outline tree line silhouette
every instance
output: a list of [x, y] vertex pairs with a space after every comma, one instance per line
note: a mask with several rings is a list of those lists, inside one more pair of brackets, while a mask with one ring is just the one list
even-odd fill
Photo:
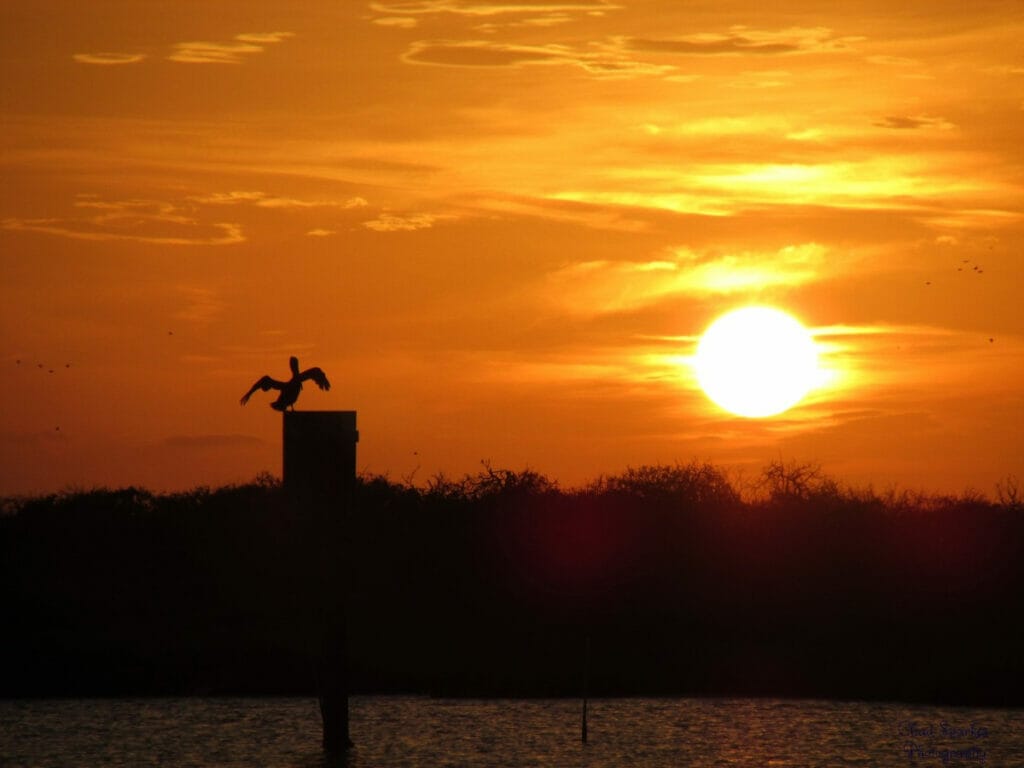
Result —
[[[946, 496], [847, 487], [806, 464], [771, 463], [748, 492], [710, 463], [636, 467], [570, 490], [536, 472], [484, 468], [462, 478], [435, 477], [420, 487], [379, 476], [359, 477], [350, 519], [347, 576], [350, 668], [353, 692], [415, 692], [436, 695], [579, 695], [585, 642], [591, 638], [590, 695], [646, 694], [802, 696], [1020, 706], [1024, 697], [1024, 505], [1016, 480], [1001, 483], [996, 501], [974, 493]], [[318, 545], [315, 524], [287, 504], [278, 480], [265, 474], [251, 484], [160, 495], [136, 488], [88, 490], [0, 501], [0, 581], [4, 618], [0, 641], [0, 696], [143, 694], [311, 694], [315, 687], [310, 642], [322, 602], [310, 562]]]

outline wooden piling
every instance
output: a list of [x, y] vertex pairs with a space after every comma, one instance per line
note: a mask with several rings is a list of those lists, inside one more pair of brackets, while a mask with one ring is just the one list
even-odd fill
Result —
[[352, 745], [349, 728], [346, 608], [349, 570], [347, 520], [353, 504], [356, 469], [356, 411], [285, 411], [283, 415], [283, 487], [293, 515], [306, 526], [311, 535], [307, 540], [313, 548], [311, 570], [320, 616], [314, 621], [318, 634], [314, 646], [317, 683], [323, 729], [323, 747], [327, 753], [340, 753]]
[[581, 729], [581, 739], [582, 743], [586, 744], [588, 740], [588, 724], [587, 720], [588, 710], [589, 682], [590, 652], [590, 639], [588, 635], [585, 642], [584, 659], [583, 692], [583, 699]]

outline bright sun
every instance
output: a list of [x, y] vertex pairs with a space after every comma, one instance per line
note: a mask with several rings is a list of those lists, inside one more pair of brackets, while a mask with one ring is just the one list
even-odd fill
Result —
[[694, 364], [699, 384], [710, 399], [723, 408], [737, 415], [753, 418], [771, 416], [786, 411], [800, 401], [818, 380], [817, 350], [809, 332], [791, 315], [774, 308], [753, 306], [733, 310], [715, 320], [704, 333], [698, 345]]

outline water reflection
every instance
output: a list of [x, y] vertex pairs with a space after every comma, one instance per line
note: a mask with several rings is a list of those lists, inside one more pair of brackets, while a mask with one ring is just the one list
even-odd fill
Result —
[[65, 765], [112, 766], [174, 765], [285, 768], [382, 768], [386, 766], [577, 766], [581, 768], [754, 766], [876, 766], [883, 767], [1024, 764], [1024, 715], [1020, 710], [912, 707], [884, 704], [728, 699], [624, 699], [590, 700], [588, 744], [579, 742], [580, 702], [569, 700], [441, 700], [413, 697], [354, 697], [351, 708], [351, 729], [356, 746], [345, 755], [325, 756], [320, 748], [319, 715], [315, 701], [300, 699], [139, 699], [0, 701], [0, 765], [7, 767]]

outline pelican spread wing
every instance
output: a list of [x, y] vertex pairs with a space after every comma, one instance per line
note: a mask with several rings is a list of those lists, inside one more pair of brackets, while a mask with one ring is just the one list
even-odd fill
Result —
[[280, 381], [267, 376], [261, 377], [241, 399], [241, 404], [245, 405], [252, 395], [258, 390], [267, 391], [272, 389], [280, 391], [279, 397], [270, 405], [274, 410], [283, 411], [293, 409], [301, 391], [303, 381], [312, 380], [321, 390], [330, 390], [330, 384], [324, 372], [318, 367], [310, 368], [300, 373], [298, 359], [294, 355], [288, 360], [292, 376], [288, 381]]
[[324, 372], [318, 367], [310, 368], [300, 374], [300, 381], [313, 380], [319, 387], [319, 388], [326, 391], [330, 389], [330, 384]]
[[255, 383], [247, 393], [240, 400], [241, 404], [245, 405], [253, 393], [258, 390], [267, 391], [272, 389], [281, 390], [285, 387], [286, 383], [273, 379], [269, 375], [265, 375]]

